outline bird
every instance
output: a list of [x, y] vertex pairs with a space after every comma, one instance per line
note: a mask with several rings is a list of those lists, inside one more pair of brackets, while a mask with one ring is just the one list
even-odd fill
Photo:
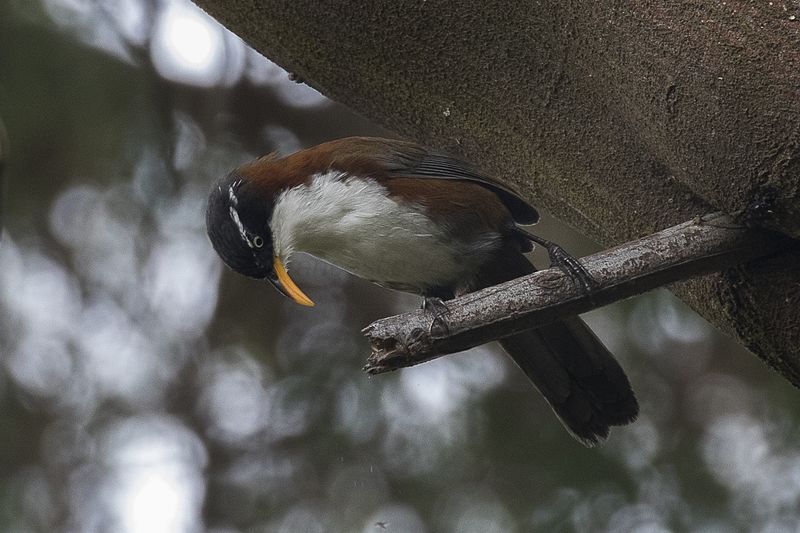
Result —
[[[373, 137], [348, 137], [323, 143], [282, 157], [272, 153], [242, 165], [213, 183], [206, 205], [206, 227], [211, 244], [226, 265], [239, 274], [271, 283], [276, 289], [300, 305], [313, 306], [313, 302], [288, 275], [293, 256], [303, 252], [383, 287], [420, 295], [436, 314], [452, 298], [537, 271], [525, 255], [537, 243], [547, 246], [551, 259], [577, 278], [585, 281], [581, 265], [556, 245], [521, 228], [539, 221], [539, 212], [518, 193], [461, 158], [408, 141]], [[639, 406], [629, 381], [618, 361], [578, 316], [499, 339], [500, 345], [539, 390], [570, 434], [591, 448], [608, 437], [611, 426], [623, 426], [636, 420]]]

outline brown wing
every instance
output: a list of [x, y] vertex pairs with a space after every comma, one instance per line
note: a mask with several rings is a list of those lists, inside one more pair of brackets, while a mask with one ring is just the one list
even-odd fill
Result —
[[377, 161], [384, 178], [408, 178], [458, 180], [470, 181], [479, 184], [495, 193], [509, 210], [515, 221], [521, 224], [532, 224], [538, 221], [539, 215], [535, 208], [522, 199], [517, 192], [505, 185], [481, 173], [468, 162], [429, 149], [414, 143], [380, 138], [353, 137], [328, 143], [335, 154], [337, 143], [346, 143], [347, 149], [340, 157], [333, 156], [335, 161], [345, 158], [349, 160], [366, 158], [368, 153], [370, 162]]

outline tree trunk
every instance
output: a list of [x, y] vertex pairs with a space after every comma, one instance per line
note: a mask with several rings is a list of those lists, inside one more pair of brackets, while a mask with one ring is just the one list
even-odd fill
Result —
[[[742, 220], [800, 238], [800, 5], [796, 2], [702, 2], [685, 0], [580, 2], [544, 0], [533, 2], [426, 0], [331, 1], [317, 0], [194, 0], [202, 7], [258, 50], [327, 95], [406, 137], [457, 153], [522, 191], [531, 200], [605, 245], [619, 244], [716, 209]], [[681, 284], [673, 290], [706, 318], [753, 351], [793, 383], [800, 386], [800, 253], [788, 250], [783, 254]]]

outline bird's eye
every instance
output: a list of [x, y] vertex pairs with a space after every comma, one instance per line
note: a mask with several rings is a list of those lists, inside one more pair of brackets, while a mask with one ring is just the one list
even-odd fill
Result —
[[257, 248], [261, 248], [263, 246], [264, 242], [261, 236], [255, 235], [257, 236], [254, 236], [252, 241], [254, 246]]

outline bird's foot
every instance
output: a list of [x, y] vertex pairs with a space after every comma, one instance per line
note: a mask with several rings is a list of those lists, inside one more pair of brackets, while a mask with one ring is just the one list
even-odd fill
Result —
[[569, 276], [575, 285], [579, 288], [582, 293], [587, 294], [591, 292], [597, 287], [597, 283], [594, 279], [578, 260], [567, 252], [560, 246], [550, 242], [551, 247], [547, 248], [551, 266], [555, 266], [561, 269], [565, 274]]
[[436, 335], [445, 335], [450, 331], [444, 316], [450, 313], [450, 311], [447, 305], [441, 298], [435, 297], [426, 297], [423, 298], [422, 309], [430, 312], [433, 316], [431, 324], [429, 327], [429, 334], [433, 336]]
[[590, 294], [598, 285], [594, 279], [578, 260], [567, 252], [559, 245], [548, 240], [541, 238], [526, 231], [521, 230], [524, 235], [530, 240], [546, 249], [548, 253], [551, 267], [557, 267], [563, 271], [573, 282], [583, 294]]

